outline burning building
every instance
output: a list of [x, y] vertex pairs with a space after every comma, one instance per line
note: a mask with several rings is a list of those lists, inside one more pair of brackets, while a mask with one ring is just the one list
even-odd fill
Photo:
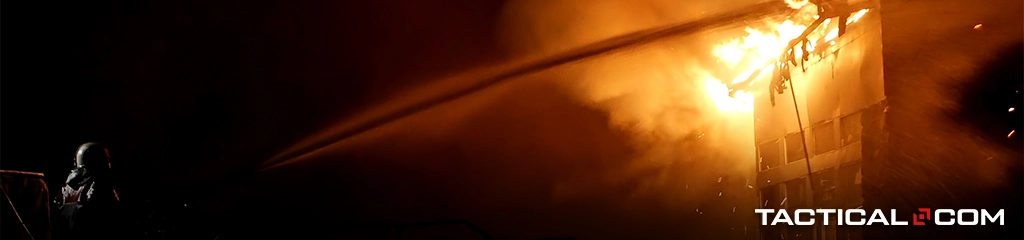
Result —
[[[757, 221], [749, 208], [859, 208], [869, 201], [861, 188], [861, 166], [877, 158], [887, 144], [882, 125], [887, 102], [883, 81], [881, 20], [878, 1], [801, 2], [776, 1], [674, 25], [623, 35], [576, 48], [578, 41], [563, 42], [564, 34], [546, 38], [511, 39], [525, 49], [540, 49], [537, 57], [459, 75], [438, 82], [466, 83], [455, 91], [428, 91], [345, 122], [315, 135], [266, 162], [266, 170], [312, 159], [324, 164], [301, 174], [325, 177], [369, 175], [377, 184], [330, 198], [318, 192], [287, 191], [290, 199], [355, 199], [348, 195], [384, 196], [453, 207], [440, 214], [468, 218], [501, 234], [522, 238], [559, 235], [612, 239], [636, 238], [637, 234], [746, 239], [760, 238], [771, 239], [856, 239], [861, 233], [856, 227], [831, 225], [805, 228], [783, 226], [754, 229]], [[400, 204], [351, 200], [350, 206], [378, 206], [381, 212], [363, 212], [363, 217], [393, 214], [397, 220], [420, 210]], [[601, 118], [586, 126], [580, 118], [552, 114], [569, 112], [548, 107], [567, 102], [584, 105]], [[707, 37], [697, 33], [729, 27], [736, 24], [740, 37]], [[704, 99], [726, 112], [719, 117], [705, 110]], [[340, 220], [330, 216], [335, 221], [361, 221], [353, 208]], [[615, 229], [596, 224], [589, 219], [615, 219]], [[705, 49], [718, 60], [712, 66], [698, 57]], [[401, 117], [410, 118], [390, 128], [376, 128]], [[509, 36], [545, 36], [524, 29]], [[618, 147], [645, 146], [636, 158], [632, 150]], [[467, 93], [502, 90], [493, 96]], [[743, 174], [727, 174], [736, 166], [741, 164]], [[608, 138], [616, 141], [589, 143], [585, 140]], [[573, 51], [548, 56], [563, 49], [549, 46], [563, 46]], [[706, 131], [704, 125], [719, 126], [719, 131]], [[427, 194], [409, 189], [437, 189]], [[292, 188], [283, 182], [273, 183], [283, 189]], [[559, 225], [557, 232], [545, 227]], [[503, 199], [526, 199], [510, 203]], [[322, 213], [322, 208], [304, 211]], [[530, 182], [521, 180], [528, 173]]]
[[[990, 122], [982, 129], [995, 129], [990, 133], [977, 132], [963, 119], [947, 118], [944, 114], [976, 108], [1015, 106], [1019, 99], [982, 106], [957, 104], [956, 95], [961, 94], [964, 82], [1003, 81], [1001, 89], [975, 98], [1002, 99], [1019, 92], [1020, 85], [1008, 75], [973, 77], [988, 61], [950, 63], [945, 61], [988, 58], [984, 53], [1005, 45], [1017, 44], [998, 35], [984, 35], [980, 21], [1000, 21], [996, 15], [971, 11], [956, 20], [944, 20], [942, 24], [956, 26], [955, 35], [969, 40], [950, 40], [958, 38], [933, 32], [928, 34], [907, 31], [922, 25], [902, 16], [948, 9], [969, 9], [970, 4], [946, 2], [922, 5], [892, 2], [884, 6], [890, 13], [883, 16], [879, 0], [841, 5], [821, 3], [816, 19], [821, 21], [821, 30], [806, 31], [784, 48], [771, 77], [751, 77], [750, 89], [770, 89], [771, 93], [749, 96], [753, 101], [757, 172], [760, 208], [851, 208], [912, 210], [922, 206], [936, 206], [972, 208], [982, 206], [1000, 209], [1019, 198], [992, 189], [1017, 189], [1005, 183], [1014, 181], [1006, 172], [1019, 172], [1019, 153], [1009, 153], [990, 146], [995, 142], [1014, 142], [1009, 146], [1021, 146], [1014, 138], [1015, 128]], [[766, 226], [759, 229], [762, 239], [801, 239], [920, 238], [924, 235], [945, 238], [981, 238], [986, 235], [998, 236], [1008, 230], [993, 227], [983, 230], [919, 228], [904, 230], [875, 227], [819, 225], [811, 227], [789, 226]], [[957, 42], [965, 50], [920, 51], [898, 50], [928, 44]], [[980, 196], [992, 196], [994, 203], [982, 201]], [[888, 35], [882, 37], [883, 17]], [[773, 29], [784, 34], [785, 24]], [[822, 37], [815, 36], [815, 31], [826, 32]], [[921, 52], [938, 56], [920, 57]], [[929, 36], [908, 40], [909, 36]], [[915, 67], [899, 64], [913, 62]], [[887, 49], [883, 62], [883, 44]], [[946, 96], [931, 95], [942, 91]]]
[[[861, 162], [878, 157], [884, 138], [882, 126], [886, 98], [883, 89], [883, 78], [881, 24], [877, 1], [852, 2], [839, 4], [827, 3], [808, 4], [802, 8], [817, 9], [806, 19], [793, 18], [773, 28], [783, 40], [779, 57], [761, 60], [754, 70], [746, 79], [739, 78], [733, 82], [733, 95], [756, 92], [745, 97], [751, 98], [754, 118], [754, 139], [757, 150], [757, 182], [752, 186], [759, 190], [759, 208], [783, 208], [787, 209], [810, 208], [863, 208], [861, 189]], [[799, 226], [761, 226], [761, 239], [860, 239], [860, 229], [854, 226], [820, 225], [811, 227]], [[743, 41], [755, 41], [760, 31], [748, 30], [751, 34]]]

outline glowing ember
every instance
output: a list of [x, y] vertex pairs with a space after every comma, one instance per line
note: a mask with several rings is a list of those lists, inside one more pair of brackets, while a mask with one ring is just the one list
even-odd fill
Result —
[[1012, 107], [1008, 109], [1008, 112], [1014, 112], [1015, 110], [1016, 109]]
[[978, 24], [974, 26], [975, 31], [976, 30], [981, 29], [983, 25], [982, 24]]
[[1011, 130], [1011, 131], [1007, 136], [1007, 138], [1011, 138], [1015, 133], [1015, 130]]

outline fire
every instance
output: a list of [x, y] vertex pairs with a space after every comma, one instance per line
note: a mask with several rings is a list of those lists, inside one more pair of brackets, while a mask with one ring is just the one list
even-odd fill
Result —
[[[791, 19], [778, 24], [774, 28], [774, 32], [764, 32], [750, 27], [746, 28], [747, 36], [740, 39], [733, 40], [726, 43], [715, 46], [713, 52], [721, 61], [726, 63], [731, 68], [739, 67], [741, 69], [755, 69], [765, 65], [771, 61], [775, 60], [789, 41], [799, 36], [807, 26], [796, 25]], [[741, 63], [745, 65], [737, 66]]]
[[[791, 20], [787, 20], [779, 24], [775, 24], [771, 32], [761, 31], [750, 27], [746, 28], [747, 36], [740, 39], [732, 40], [714, 47], [713, 54], [729, 68], [744, 73], [752, 73], [758, 69], [768, 66], [778, 58], [780, 53], [787, 45], [789, 41], [799, 36], [806, 28], [806, 26], [796, 24]], [[748, 74], [740, 74], [738, 77], [732, 80], [731, 84], [734, 84], [745, 81]]]
[[721, 112], [732, 113], [738, 112], [742, 113], [751, 112], [753, 109], [753, 102], [754, 98], [753, 94], [742, 90], [739, 90], [732, 95], [734, 96], [729, 96], [729, 87], [717, 79], [710, 77], [705, 82], [705, 91], [709, 94], [711, 99], [718, 107]]
[[856, 23], [861, 18], [870, 10], [868, 9], [863, 9], [855, 13], [848, 18], [847, 23], [848, 24]]
[[807, 5], [810, 2], [807, 0], [785, 0], [785, 1], [788, 5], [794, 9], [800, 9]]
[[[728, 85], [709, 74], [705, 82], [706, 88], [711, 99], [722, 112], [749, 112], [753, 110], [753, 94], [747, 91], [737, 90], [730, 96], [729, 85], [737, 84], [750, 80], [751, 76], [761, 70], [753, 79], [771, 70], [775, 63], [791, 41], [799, 37], [809, 26], [813, 21], [819, 18], [817, 14], [817, 7], [806, 0], [785, 0], [790, 7], [801, 10], [799, 15], [780, 22], [772, 22], [762, 29], [747, 27], [745, 36], [725, 41], [713, 47], [712, 52], [722, 67], [738, 74], [730, 80]], [[829, 46], [836, 45], [835, 39], [839, 36], [839, 28], [831, 25], [833, 19], [825, 19], [822, 24], [809, 35], [807, 39], [822, 39]], [[869, 10], [864, 9], [850, 15], [847, 20], [848, 24], [858, 22]], [[816, 41], [807, 41], [807, 51], [812, 54], [817, 46]], [[794, 54], [796, 58], [803, 58], [803, 50], [795, 50]], [[751, 81], [747, 86], [751, 86], [755, 83]]]

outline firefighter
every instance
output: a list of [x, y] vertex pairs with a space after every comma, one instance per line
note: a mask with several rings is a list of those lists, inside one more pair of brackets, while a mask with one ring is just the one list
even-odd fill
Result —
[[67, 177], [66, 184], [61, 190], [61, 195], [57, 200], [60, 217], [60, 230], [66, 232], [70, 238], [100, 238], [109, 239], [120, 230], [110, 228], [117, 225], [117, 204], [120, 200], [116, 190], [112, 187], [110, 179], [110, 158], [108, 149], [99, 143], [91, 142], [80, 145], [75, 157], [75, 166]]

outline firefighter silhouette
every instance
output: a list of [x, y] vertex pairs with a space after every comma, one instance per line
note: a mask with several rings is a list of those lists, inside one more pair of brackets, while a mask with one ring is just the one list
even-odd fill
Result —
[[61, 196], [56, 200], [59, 209], [61, 226], [58, 230], [65, 231], [72, 238], [86, 238], [95, 237], [108, 238], [114, 229], [110, 229], [116, 219], [116, 205], [120, 200], [116, 191], [110, 184], [110, 157], [108, 149], [99, 143], [90, 142], [81, 145], [78, 149], [75, 158], [74, 166], [67, 178], [65, 186], [61, 190]]

